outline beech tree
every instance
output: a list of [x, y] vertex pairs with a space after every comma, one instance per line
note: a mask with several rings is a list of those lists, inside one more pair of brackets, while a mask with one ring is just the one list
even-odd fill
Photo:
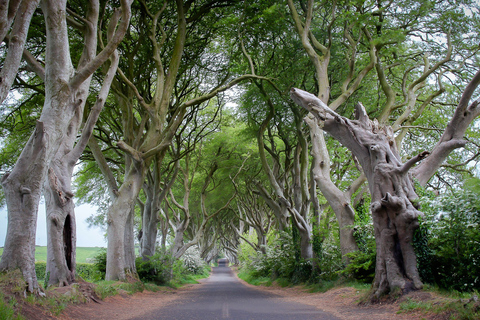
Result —
[[[122, 136], [115, 146], [125, 154], [125, 173], [114, 195], [107, 213], [108, 235], [107, 266], [106, 278], [110, 280], [125, 279], [130, 276], [135, 277], [133, 215], [135, 204], [145, 181], [147, 171], [153, 163], [162, 163], [177, 131], [185, 123], [187, 112], [240, 82], [255, 76], [251, 75], [240, 76], [234, 79], [227, 73], [204, 86], [196, 86], [197, 80], [209, 78], [206, 73], [199, 79], [193, 78], [199, 66], [187, 64], [193, 59], [200, 64], [202, 56], [214, 36], [205, 29], [206, 21], [211, 21], [218, 10], [229, 5], [228, 1], [183, 2], [179, 0], [174, 3], [167, 2], [160, 4], [141, 2], [137, 12], [133, 19], [139, 22], [130, 31], [124, 46], [120, 50], [126, 59], [124, 64], [120, 63], [121, 70], [119, 80], [113, 84], [112, 91], [122, 111]], [[145, 62], [145, 56], [152, 57], [147, 65]], [[193, 37], [198, 33], [202, 41]], [[159, 211], [152, 211], [152, 215], [157, 215]], [[137, 37], [148, 33], [148, 37]], [[152, 71], [145, 74], [145, 70]], [[155, 225], [155, 219], [151, 219]], [[220, 68], [219, 72], [225, 71]]]
[[[35, 129], [12, 170], [3, 176], [2, 183], [7, 204], [9, 221], [4, 251], [0, 265], [0, 270], [12, 270], [20, 267], [30, 292], [37, 291], [38, 285], [35, 273], [34, 260], [37, 211], [43, 184], [46, 180], [49, 169], [60, 146], [69, 143], [65, 140], [72, 123], [76, 134], [78, 127], [75, 119], [78, 114], [82, 115], [92, 74], [104, 63], [108, 60], [122, 39], [129, 21], [131, 1], [121, 1], [121, 22], [117, 30], [113, 23], [110, 39], [102, 51], [96, 54], [97, 42], [96, 27], [86, 30], [84, 54], [80, 60], [76, 70], [73, 66], [70, 52], [66, 10], [66, 1], [42, 1], [41, 8], [45, 17], [46, 35], [46, 47], [44, 68], [38, 68], [39, 63], [26, 54], [27, 62], [33, 64], [33, 68], [45, 82], [45, 103]], [[67, 186], [62, 186], [57, 195], [61, 207], [73, 197]], [[100, 6], [93, 0], [89, 14], [85, 20], [97, 25], [97, 16], [95, 8]], [[71, 275], [59, 275], [61, 281], [71, 281]], [[61, 223], [62, 216], [54, 216], [49, 217]], [[71, 252], [66, 252], [65, 262]], [[87, 31], [93, 31], [92, 35]]]
[[[294, 101], [312, 113], [322, 125], [322, 129], [327, 132], [349, 149], [359, 161], [368, 180], [370, 193], [372, 197], [371, 209], [374, 225], [377, 250], [376, 272], [373, 286], [375, 298], [391, 291], [407, 292], [413, 289], [421, 289], [423, 285], [418, 273], [415, 253], [412, 246], [413, 234], [418, 225], [418, 219], [422, 214], [416, 203], [417, 198], [412, 177], [409, 172], [414, 165], [428, 156], [431, 160], [418, 166], [414, 174], [423, 178], [433, 176], [432, 166], [437, 169], [448, 153], [466, 143], [462, 138], [466, 128], [480, 113], [479, 100], [471, 101], [473, 93], [480, 83], [480, 71], [478, 71], [465, 90], [452, 118], [441, 139], [430, 155], [426, 150], [403, 163], [397, 148], [392, 128], [387, 125], [380, 125], [375, 121], [371, 121], [362, 104], [356, 104], [355, 120], [350, 120], [336, 113], [314, 95], [299, 89], [291, 89], [291, 96]], [[454, 134], [453, 128], [458, 128], [459, 132]]]

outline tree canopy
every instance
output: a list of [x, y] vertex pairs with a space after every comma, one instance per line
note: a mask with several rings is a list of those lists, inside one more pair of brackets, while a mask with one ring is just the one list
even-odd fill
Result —
[[[375, 297], [397, 290], [421, 289], [422, 282], [412, 241], [423, 215], [419, 187], [438, 194], [461, 189], [465, 180], [477, 175], [480, 139], [478, 127], [479, 45], [480, 13], [477, 1], [356, 1], [291, 0], [275, 1], [178, 0], [174, 1], [23, 1], [0, 4], [0, 102], [2, 201], [8, 207], [9, 231], [0, 270], [20, 267], [32, 292], [38, 287], [32, 270], [35, 230], [22, 237], [17, 231], [28, 211], [28, 223], [34, 227], [40, 194], [45, 195], [51, 240], [50, 285], [65, 285], [74, 281], [75, 219], [72, 199], [97, 205], [98, 212], [90, 221], [106, 226], [108, 237], [106, 278], [111, 280], [136, 278], [135, 245], [146, 262], [160, 250], [178, 259], [194, 245], [203, 259], [210, 262], [221, 252], [237, 263], [247, 246], [267, 258], [269, 246], [280, 241], [291, 243], [295, 258], [294, 273], [324, 269], [327, 242], [336, 247], [342, 264], [351, 264], [365, 247], [358, 234], [362, 223], [373, 223], [376, 258]], [[25, 242], [19, 254], [8, 253], [13, 244]]]

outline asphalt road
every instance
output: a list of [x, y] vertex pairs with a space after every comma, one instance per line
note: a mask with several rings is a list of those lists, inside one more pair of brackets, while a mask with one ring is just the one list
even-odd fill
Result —
[[241, 283], [233, 274], [230, 268], [226, 267], [213, 268], [212, 275], [196, 288], [186, 292], [181, 297], [170, 304], [136, 319], [148, 320], [153, 319], [167, 319], [184, 320], [203, 319], [207, 320], [220, 319], [257, 320], [316, 319], [333, 320], [338, 318], [313, 307], [302, 304], [282, 301], [279, 296], [250, 288]]

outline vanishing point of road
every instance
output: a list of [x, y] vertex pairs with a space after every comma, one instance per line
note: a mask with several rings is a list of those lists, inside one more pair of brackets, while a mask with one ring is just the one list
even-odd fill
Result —
[[202, 281], [201, 285], [186, 293], [171, 303], [134, 319], [151, 320], [155, 319], [195, 320], [199, 319], [206, 320], [225, 319], [246, 320], [277, 320], [312, 319], [335, 320], [339, 318], [311, 306], [281, 300], [279, 296], [251, 288], [240, 282], [234, 275], [229, 267], [216, 267], [209, 278]]

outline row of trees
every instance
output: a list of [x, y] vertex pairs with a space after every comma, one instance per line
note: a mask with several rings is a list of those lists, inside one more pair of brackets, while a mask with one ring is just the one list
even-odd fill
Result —
[[[417, 206], [413, 177], [422, 185], [437, 190], [458, 185], [472, 169], [478, 158], [478, 133], [474, 122], [479, 113], [478, 101], [471, 102], [480, 81], [478, 69], [478, 9], [472, 0], [454, 4], [447, 1], [402, 1], [398, 3], [378, 1], [180, 1], [137, 2], [121, 1], [120, 5], [92, 0], [88, 3], [44, 1], [37, 11], [38, 1], [10, 1], [0, 9], [8, 24], [2, 26], [2, 128], [3, 133], [2, 170], [7, 171], [2, 180], [9, 220], [6, 243], [0, 266], [2, 270], [21, 268], [30, 291], [38, 290], [33, 258], [37, 207], [43, 190], [47, 208], [49, 285], [67, 285], [75, 280], [75, 237], [74, 192], [82, 201], [95, 202], [100, 209], [95, 221], [106, 224], [108, 239], [106, 279], [112, 280], [136, 277], [134, 243], [138, 241], [144, 259], [154, 255], [157, 244], [178, 258], [191, 246], [198, 246], [205, 260], [212, 260], [221, 249], [234, 260], [241, 240], [260, 252], [264, 252], [268, 233], [296, 229], [302, 259], [315, 261], [314, 242], [331, 212], [335, 216], [344, 263], [348, 263], [347, 254], [359, 249], [353, 234], [356, 204], [370, 196], [377, 248], [375, 297], [396, 289], [422, 288], [411, 240], [422, 210]], [[256, 233], [256, 242], [245, 236], [249, 229]], [[20, 155], [18, 145], [26, 145]], [[75, 188], [71, 183], [75, 171]]]

